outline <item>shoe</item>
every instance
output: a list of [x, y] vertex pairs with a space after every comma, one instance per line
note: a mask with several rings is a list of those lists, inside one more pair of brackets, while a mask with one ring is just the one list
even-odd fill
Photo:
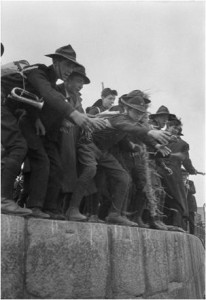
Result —
[[108, 223], [121, 225], [128, 226], [133, 226], [138, 227], [138, 224], [129, 220], [126, 216], [121, 216], [120, 214], [114, 213], [110, 213], [106, 219], [105, 219]]
[[138, 223], [139, 227], [144, 228], [149, 228], [149, 225], [143, 222], [140, 216], [139, 218], [138, 216], [137, 221], [137, 225]]
[[103, 220], [99, 219], [97, 215], [91, 215], [88, 220], [88, 222], [97, 223], [105, 223]]
[[171, 225], [167, 225], [167, 229], [170, 231], [176, 231], [186, 233], [186, 231], [180, 227]]
[[87, 217], [80, 213], [78, 208], [72, 207], [70, 207], [66, 212], [66, 216], [67, 220], [72, 221], [86, 221], [87, 219]]
[[39, 208], [37, 207], [35, 207], [31, 209], [32, 211], [32, 216], [35, 217], [40, 218], [44, 218], [49, 219], [50, 217], [50, 215], [45, 213]]
[[59, 212], [58, 211], [54, 211], [46, 210], [43, 212], [49, 215], [51, 219], [60, 220], [66, 220], [65, 216]]
[[25, 208], [20, 207], [19, 205], [12, 200], [8, 199], [4, 197], [2, 197], [1, 202], [1, 212], [5, 214], [10, 214], [23, 216], [30, 215], [32, 214], [32, 210]]
[[166, 225], [162, 222], [159, 220], [152, 220], [150, 224], [150, 228], [155, 229], [164, 230], [168, 230], [167, 225]]

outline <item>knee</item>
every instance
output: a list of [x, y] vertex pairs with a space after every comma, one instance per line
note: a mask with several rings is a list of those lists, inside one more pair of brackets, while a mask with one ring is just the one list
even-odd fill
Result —
[[87, 181], [93, 179], [95, 177], [97, 169], [95, 165], [90, 165], [92, 166], [86, 166], [84, 167], [82, 172], [80, 176], [80, 178], [84, 180], [85, 178]]
[[97, 170], [96, 166], [91, 166], [93, 167], [89, 167], [88, 170], [88, 175], [90, 179], [91, 177], [91, 179], [95, 177]]
[[117, 179], [118, 179], [118, 180], [122, 185], [122, 186], [126, 187], [130, 187], [129, 186], [132, 182], [132, 180], [130, 176], [126, 171], [122, 171], [119, 175]]
[[18, 161], [19, 161], [23, 162], [26, 156], [28, 151], [28, 147], [26, 141], [23, 139], [17, 143], [16, 144], [9, 152], [10, 154], [9, 156], [17, 160]]

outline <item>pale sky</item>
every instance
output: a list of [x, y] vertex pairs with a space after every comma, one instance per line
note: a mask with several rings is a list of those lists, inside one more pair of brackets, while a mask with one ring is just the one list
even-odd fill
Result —
[[[91, 81], [91, 85], [85, 85], [82, 91], [83, 104], [85, 108], [91, 105], [100, 98], [102, 81], [104, 86], [117, 90], [119, 96], [135, 89], [145, 90], [149, 93], [152, 101], [150, 112], [155, 113], [159, 106], [164, 105], [168, 107], [170, 111], [182, 119], [183, 125], [184, 140], [190, 145], [190, 156], [196, 169], [205, 173], [205, 5], [204, 1], [119, 1], [1, 1], [1, 40], [5, 47], [5, 52], [2, 58], [2, 64], [16, 60], [25, 59], [32, 63], [42, 63], [49, 65], [52, 61], [45, 54], [53, 53], [58, 48], [65, 45], [71, 44], [77, 55], [77, 60], [85, 66], [87, 74]], [[198, 206], [203, 206], [205, 197], [205, 176], [198, 175], [189, 177], [195, 182], [197, 192], [196, 197]]]

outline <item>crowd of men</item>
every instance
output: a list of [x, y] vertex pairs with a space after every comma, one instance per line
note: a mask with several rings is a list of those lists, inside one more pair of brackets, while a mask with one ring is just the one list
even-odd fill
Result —
[[[109, 88], [102, 89], [101, 98], [84, 111], [80, 91], [84, 85], [90, 83], [83, 65], [76, 61], [76, 53], [70, 44], [57, 49], [54, 53], [46, 55], [52, 59], [52, 65], [37, 64], [24, 69], [22, 88], [23, 93], [16, 95], [13, 89], [17, 83], [12, 76], [2, 76], [1, 113], [2, 172], [1, 181], [1, 205], [2, 213], [51, 219], [90, 222], [97, 222], [166, 230], [187, 231], [189, 226], [190, 233], [194, 233], [195, 191], [194, 184], [188, 180], [188, 175], [197, 173], [189, 157], [189, 146], [182, 138], [182, 122], [176, 115], [169, 112], [168, 108], [162, 105], [154, 115], [148, 112], [151, 101], [146, 93], [137, 89], [120, 96], [118, 105], [114, 105], [118, 92]], [[16, 180], [20, 173], [23, 174], [23, 186], [18, 196], [14, 198], [14, 188]], [[36, 94], [38, 105], [33, 105], [34, 101], [29, 97]], [[29, 92], [27, 97], [22, 95], [25, 91]], [[62, 80], [63, 84], [57, 84], [58, 79]]]

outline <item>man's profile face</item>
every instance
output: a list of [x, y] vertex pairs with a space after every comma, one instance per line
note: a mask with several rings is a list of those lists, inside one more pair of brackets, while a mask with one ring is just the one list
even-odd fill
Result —
[[128, 112], [128, 114], [130, 117], [131, 118], [135, 121], [141, 121], [145, 115], [146, 113], [138, 111], [139, 110], [133, 109], [129, 109]]
[[69, 78], [65, 81], [65, 85], [66, 89], [74, 92], [78, 92], [82, 89], [85, 82], [84, 83], [84, 78], [80, 75], [76, 75], [71, 78]]
[[163, 128], [168, 120], [168, 115], [166, 114], [161, 114], [163, 115], [156, 116], [155, 119], [161, 127], [162, 128]]
[[56, 74], [58, 78], [59, 79], [63, 80], [65, 82], [76, 66], [75, 63], [72, 62], [68, 60], [60, 59], [56, 59], [53, 63], [54, 69]]
[[173, 135], [177, 135], [179, 131], [179, 127], [176, 125], [171, 125], [173, 126], [168, 126], [170, 127], [166, 130], [169, 132]]
[[102, 97], [102, 102], [104, 107], [108, 109], [113, 105], [115, 100], [115, 96], [110, 94], [111, 95], [105, 96], [107, 97]]

